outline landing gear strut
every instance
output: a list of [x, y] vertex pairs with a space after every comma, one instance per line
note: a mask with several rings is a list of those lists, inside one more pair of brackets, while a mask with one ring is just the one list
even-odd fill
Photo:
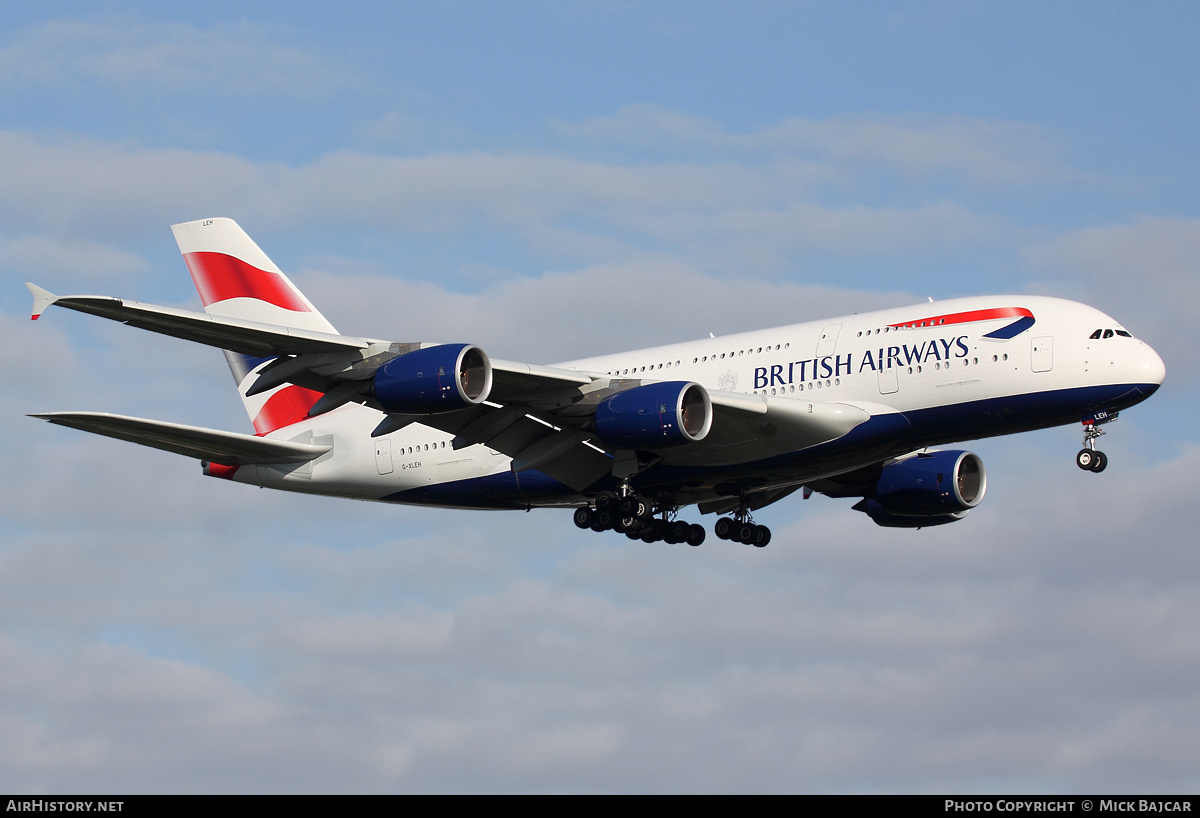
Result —
[[1099, 473], [1105, 469], [1108, 461], [1107, 457], [1102, 451], [1096, 450], [1096, 439], [1105, 434], [1104, 430], [1100, 428], [1100, 424], [1115, 418], [1115, 413], [1111, 417], [1106, 415], [1102, 421], [1091, 418], [1083, 421], [1084, 437], [1083, 448], [1076, 454], [1076, 464], [1081, 469]]

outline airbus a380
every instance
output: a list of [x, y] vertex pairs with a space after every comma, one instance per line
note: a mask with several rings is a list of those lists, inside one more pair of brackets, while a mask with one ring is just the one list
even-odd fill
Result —
[[233, 220], [213, 218], [173, 226], [175, 237], [206, 310], [199, 313], [100, 296], [56, 296], [32, 284], [34, 320], [52, 304], [223, 349], [256, 433], [249, 435], [95, 412], [61, 412], [33, 415], [54, 423], [198, 458], [208, 476], [270, 488], [395, 503], [478, 509], [573, 508], [578, 527], [621, 532], [632, 538], [701, 544], [706, 529], [676, 517], [684, 506], [719, 515], [713, 530], [721, 538], [764, 547], [772, 533], [751, 514], [799, 490], [861, 499], [854, 507], [882, 526], [917, 528], [959, 521], [984, 498], [985, 466], [972, 452], [930, 446], [1082, 422], [1085, 441], [1075, 460], [1080, 468], [1100, 473], [1108, 460], [1095, 446], [1103, 425], [1156, 392], [1166, 373], [1161, 357], [1112, 318], [1078, 302], [1031, 296], [972, 297], [880, 311], [543, 366], [492, 359], [474, 343], [398, 342], [340, 334]]

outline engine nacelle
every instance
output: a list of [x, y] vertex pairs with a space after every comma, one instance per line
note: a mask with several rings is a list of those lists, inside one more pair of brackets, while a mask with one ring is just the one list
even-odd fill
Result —
[[871, 499], [864, 499], [857, 504], [853, 508], [867, 514], [877, 525], [885, 527], [908, 528], [920, 528], [941, 525], [957, 521], [965, 517], [968, 512], [963, 511], [946, 514], [914, 515], [902, 516], [889, 514], [879, 503]]
[[663, 382], [634, 387], [611, 396], [598, 406], [595, 417], [597, 433], [605, 444], [620, 448], [653, 448], [701, 441], [708, 434], [712, 423], [712, 404], [706, 390], [695, 382]]
[[[965, 512], [979, 504], [986, 492], [986, 475], [981, 459], [969, 451], [935, 451], [920, 454], [884, 466], [876, 487], [873, 499], [869, 497], [867, 513], [879, 522], [875, 514], [871, 514], [870, 506], [872, 499], [881, 513], [891, 517], [929, 518]], [[928, 521], [926, 525], [938, 524]]]
[[414, 414], [430, 414], [453, 411], [481, 403], [488, 398], [492, 384], [492, 371], [489, 359], [480, 347], [466, 344], [447, 344], [416, 350], [396, 357], [377, 370], [373, 377], [373, 395], [387, 412]]

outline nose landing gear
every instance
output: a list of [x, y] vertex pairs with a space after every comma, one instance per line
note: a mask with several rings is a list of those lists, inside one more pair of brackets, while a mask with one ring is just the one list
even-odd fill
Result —
[[1117, 414], [1101, 412], [1083, 421], [1084, 440], [1083, 447], [1076, 455], [1076, 464], [1081, 469], [1098, 473], [1106, 468], [1108, 460], [1105, 454], [1095, 448], [1097, 439], [1105, 434], [1104, 430], [1100, 428], [1101, 424], [1116, 420]]

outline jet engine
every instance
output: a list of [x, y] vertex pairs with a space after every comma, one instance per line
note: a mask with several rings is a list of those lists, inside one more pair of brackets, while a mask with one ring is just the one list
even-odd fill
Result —
[[387, 412], [414, 414], [430, 414], [453, 411], [481, 403], [488, 398], [492, 385], [492, 369], [487, 355], [477, 346], [465, 344], [447, 344], [416, 350], [396, 357], [378, 369], [373, 376], [371, 394]]
[[983, 499], [986, 489], [986, 474], [981, 460], [975, 453], [960, 451], [936, 451], [923, 453], [884, 465], [873, 494], [853, 507], [869, 515], [879, 525], [889, 527], [920, 527], [944, 524], [960, 519]]
[[617, 393], [600, 403], [595, 413], [595, 422], [598, 435], [605, 444], [618, 448], [654, 448], [700, 441], [707, 435], [712, 423], [712, 404], [707, 392], [701, 385], [693, 382], [663, 382], [636, 387]]

